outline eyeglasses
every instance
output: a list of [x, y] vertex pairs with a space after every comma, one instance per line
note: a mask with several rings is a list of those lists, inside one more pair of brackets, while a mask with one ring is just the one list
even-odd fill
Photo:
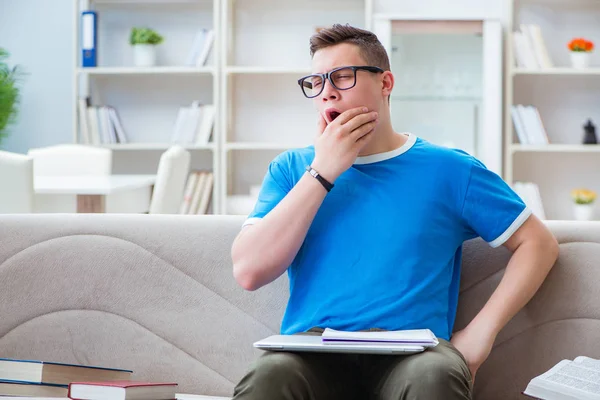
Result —
[[306, 76], [298, 80], [298, 82], [304, 94], [307, 98], [314, 98], [321, 94], [324, 88], [324, 81], [328, 79], [332, 86], [339, 90], [346, 90], [350, 89], [356, 85], [356, 72], [359, 70], [363, 70], [374, 73], [381, 73], [385, 71], [379, 67], [369, 66], [344, 66], [322, 74], [314, 74]]

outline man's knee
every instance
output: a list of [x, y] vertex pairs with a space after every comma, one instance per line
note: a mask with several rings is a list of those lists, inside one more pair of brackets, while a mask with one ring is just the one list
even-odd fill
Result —
[[302, 360], [298, 354], [279, 352], [270, 352], [265, 354], [258, 359], [238, 384], [234, 391], [234, 399], [255, 399], [280, 398], [282, 389], [292, 392], [299, 398], [303, 398], [303, 392], [307, 390]]
[[409, 388], [409, 398], [448, 399], [463, 398], [467, 399], [471, 397], [470, 373], [466, 364], [459, 355], [451, 356], [446, 353], [432, 353], [428, 354], [423, 354], [423, 357], [415, 357], [411, 362], [409, 368], [407, 368], [407, 379], [410, 383]]

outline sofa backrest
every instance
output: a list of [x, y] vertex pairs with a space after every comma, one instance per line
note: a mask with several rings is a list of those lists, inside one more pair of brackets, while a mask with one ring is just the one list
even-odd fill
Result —
[[[230, 247], [245, 217], [221, 216], [55, 214], [51, 215], [0, 215], [0, 357], [35, 359], [133, 369], [134, 379], [179, 382], [179, 392], [226, 396], [260, 352], [252, 348], [252, 342], [278, 331], [288, 294], [287, 278], [283, 276], [271, 284], [254, 292], [243, 291], [232, 278]], [[542, 289], [530, 303], [499, 335], [493, 352], [476, 377], [476, 399], [516, 399], [530, 378], [544, 371], [561, 359], [584, 355], [600, 358], [600, 348], [596, 336], [599, 315], [597, 282], [600, 272], [595, 262], [600, 254], [600, 223], [550, 223], [561, 242], [561, 257]], [[499, 281], [511, 253], [503, 249], [492, 249], [480, 239], [465, 243], [463, 279], [456, 329], [460, 329], [479, 311]]]

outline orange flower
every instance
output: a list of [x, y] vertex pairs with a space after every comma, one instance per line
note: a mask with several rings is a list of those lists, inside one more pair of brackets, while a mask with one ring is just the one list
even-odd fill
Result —
[[573, 38], [568, 44], [568, 46], [569, 50], [577, 52], [591, 52], [594, 48], [594, 43], [591, 41], [587, 40], [583, 38]]

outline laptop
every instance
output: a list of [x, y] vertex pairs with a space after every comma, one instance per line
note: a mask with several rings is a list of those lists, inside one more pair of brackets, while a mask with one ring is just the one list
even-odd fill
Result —
[[323, 343], [322, 337], [318, 335], [273, 335], [254, 343], [254, 347], [266, 351], [305, 352], [344, 353], [379, 354], [392, 355], [407, 355], [424, 352], [425, 346], [388, 343], [376, 343], [378, 344], [360, 342], [352, 343]]

